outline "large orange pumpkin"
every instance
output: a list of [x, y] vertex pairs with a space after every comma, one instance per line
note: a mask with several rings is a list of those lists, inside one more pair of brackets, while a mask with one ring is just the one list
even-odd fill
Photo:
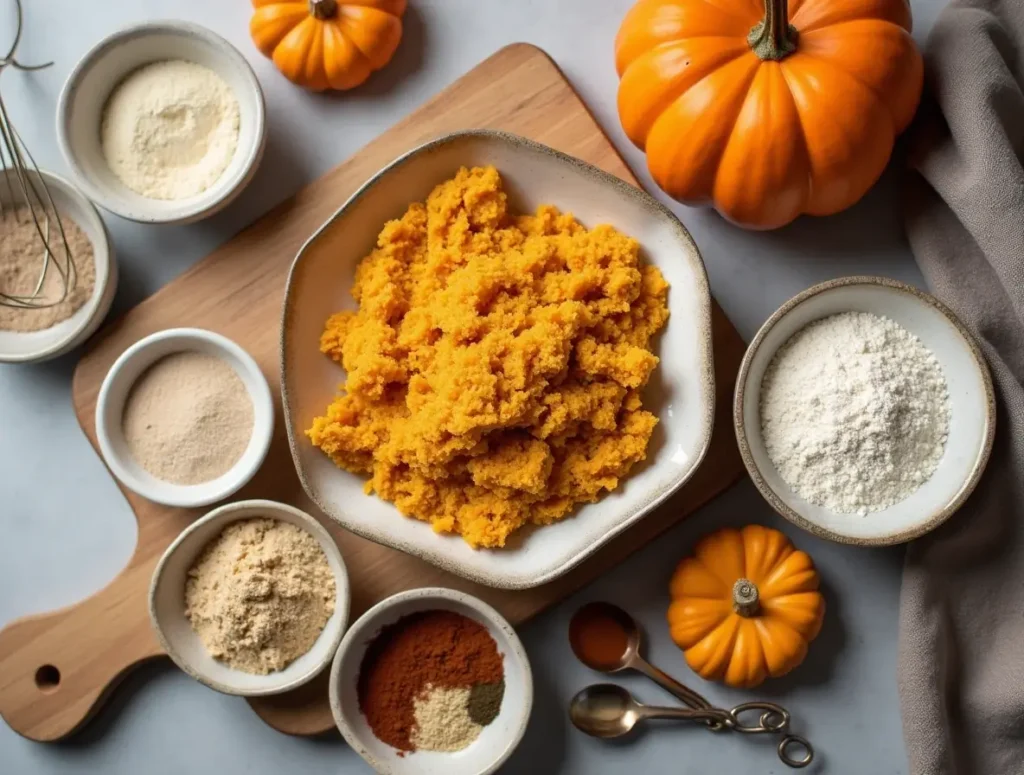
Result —
[[728, 219], [749, 228], [776, 228], [804, 213], [827, 216], [857, 202], [880, 176], [891, 154], [895, 138], [910, 123], [919, 101], [923, 76], [922, 60], [910, 35], [911, 15], [908, 0], [671, 0], [640, 0], [627, 14], [616, 38], [616, 64], [621, 79], [618, 96], [619, 113], [626, 135], [645, 152], [652, 177], [670, 196], [688, 204], [712, 204]]
[[250, 33], [258, 49], [273, 60], [278, 69], [291, 81], [315, 91], [330, 89], [345, 90], [362, 84], [372, 72], [381, 68], [390, 61], [402, 37], [402, 16], [406, 8], [406, 0], [252, 0], [255, 9], [250, 21]]

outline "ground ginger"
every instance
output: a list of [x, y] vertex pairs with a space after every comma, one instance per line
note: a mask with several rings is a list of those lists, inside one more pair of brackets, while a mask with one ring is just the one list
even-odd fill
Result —
[[492, 167], [463, 169], [382, 229], [375, 249], [359, 263], [352, 292], [359, 310], [335, 313], [327, 322], [320, 343], [321, 351], [344, 367], [348, 377], [342, 391], [306, 433], [340, 468], [370, 477], [365, 490], [394, 503], [403, 514], [429, 522], [436, 531], [458, 533], [473, 547], [502, 547], [512, 532], [527, 524], [545, 525], [567, 516], [578, 503], [595, 502], [643, 459], [658, 418], [642, 407], [640, 392], [660, 360], [651, 351], [651, 339], [668, 321], [667, 283], [657, 268], [640, 262], [638, 242], [603, 224], [588, 230], [571, 215], [544, 204], [532, 215], [510, 214], [499, 173]]

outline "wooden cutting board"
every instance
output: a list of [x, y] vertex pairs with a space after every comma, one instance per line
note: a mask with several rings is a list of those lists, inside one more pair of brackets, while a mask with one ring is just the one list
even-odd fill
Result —
[[[274, 442], [259, 475], [235, 497], [277, 499], [320, 515], [301, 490], [289, 453], [280, 409], [278, 327], [287, 271], [301, 244], [373, 173], [397, 156], [429, 139], [452, 130], [487, 127], [518, 133], [584, 159], [634, 184], [635, 178], [560, 71], [543, 51], [520, 43], [499, 51], [345, 162], [282, 203], [172, 283], [105, 328], [78, 364], [73, 382], [73, 409], [95, 449], [94, 409], [99, 387], [111, 363], [131, 344], [154, 331], [182, 325], [207, 328], [231, 337], [255, 357], [274, 390], [278, 415]], [[86, 721], [121, 677], [144, 660], [164, 656], [149, 626], [147, 590], [152, 570], [165, 548], [200, 512], [159, 506], [125, 490], [138, 522], [138, 545], [126, 568], [104, 589], [70, 608], [16, 620], [0, 632], [0, 715], [18, 733], [38, 741], [56, 741], [72, 733]], [[564, 577], [527, 591], [502, 591], [482, 587], [435, 569], [419, 560], [352, 535], [324, 519], [342, 549], [352, 582], [353, 617], [384, 597], [414, 587], [440, 585], [468, 591], [493, 605], [513, 623], [522, 622], [600, 575], [736, 481], [742, 469], [730, 421], [731, 395], [744, 344], [716, 304], [713, 315], [718, 410], [711, 450], [693, 479], [671, 500]], [[304, 688], [276, 698], [252, 700], [251, 705], [268, 724], [285, 733], [311, 735], [333, 729], [325, 673]]]

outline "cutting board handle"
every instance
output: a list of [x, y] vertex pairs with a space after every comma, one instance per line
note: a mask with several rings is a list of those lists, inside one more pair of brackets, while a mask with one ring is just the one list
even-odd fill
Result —
[[0, 714], [11, 728], [23, 736], [38, 741], [55, 741], [70, 735], [85, 723], [116, 683], [132, 668], [144, 661], [164, 654], [152, 631], [147, 610], [148, 583], [156, 558], [150, 557], [137, 563], [136, 558], [104, 589], [77, 604], [56, 611], [15, 620], [0, 631]]

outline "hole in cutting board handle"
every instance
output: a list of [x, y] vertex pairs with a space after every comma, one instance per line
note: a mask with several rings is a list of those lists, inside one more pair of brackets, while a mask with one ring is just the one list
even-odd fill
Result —
[[47, 664], [38, 668], [34, 677], [37, 688], [44, 693], [50, 693], [57, 690], [60, 684], [61, 676], [59, 669], [52, 664]]

